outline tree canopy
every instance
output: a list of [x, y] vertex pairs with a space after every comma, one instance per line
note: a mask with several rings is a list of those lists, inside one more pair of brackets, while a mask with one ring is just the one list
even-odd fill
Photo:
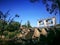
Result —
[[[55, 14], [59, 13], [59, 21], [60, 19], [60, 0], [41, 0], [40, 1], [42, 1], [42, 2], [45, 6], [47, 11], [51, 14], [57, 15]], [[34, 0], [30, 0], [30, 2], [35, 3], [33, 2], [37, 2], [40, 0]], [[60, 24], [60, 21], [59, 22]]]

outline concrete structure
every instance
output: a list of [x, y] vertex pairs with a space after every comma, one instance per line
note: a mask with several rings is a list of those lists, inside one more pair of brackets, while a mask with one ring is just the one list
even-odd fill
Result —
[[42, 26], [40, 25], [44, 25], [44, 27], [47, 27], [51, 25], [53, 26], [56, 25], [56, 18], [54, 17], [50, 18], [44, 19], [41, 20], [38, 20], [38, 24], [37, 22], [39, 28], [40, 27]]

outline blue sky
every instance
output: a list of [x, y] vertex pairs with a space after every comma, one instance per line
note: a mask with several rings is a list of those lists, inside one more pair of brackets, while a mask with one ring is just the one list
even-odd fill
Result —
[[[32, 3], [28, 1], [30, 0], [0, 0], [0, 11], [4, 12], [4, 13], [10, 9], [10, 13], [9, 11], [11, 17], [12, 15], [12, 17], [16, 14], [20, 15], [20, 17], [19, 18], [15, 18], [15, 22], [16, 21], [20, 22], [22, 19], [22, 24], [24, 24], [29, 20], [31, 24], [31, 26], [32, 26], [36, 27], [37, 25], [37, 21], [38, 19], [42, 19], [49, 18], [54, 16], [54, 14], [50, 14], [46, 11], [46, 7], [45, 7], [40, 0], [40, 2]], [[57, 24], [58, 22], [58, 13], [56, 17], [57, 19]]]

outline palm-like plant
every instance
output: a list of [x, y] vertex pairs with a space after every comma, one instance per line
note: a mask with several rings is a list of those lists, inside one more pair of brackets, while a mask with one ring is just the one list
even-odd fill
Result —
[[3, 14], [1, 10], [0, 13], [0, 19], [2, 19]]
[[[8, 26], [7, 25], [9, 25], [9, 24], [7, 24], [8, 22], [7, 19], [9, 15], [9, 10], [5, 14], [2, 11], [0, 11], [0, 20], [2, 20], [0, 21], [1, 23], [0, 23], [1, 25], [0, 25], [2, 28], [0, 30], [2, 32], [2, 35], [5, 30]], [[15, 17], [19, 17], [19, 15], [17, 14], [11, 19], [11, 22], [10, 19], [9, 20], [11, 23]], [[10, 17], [11, 18], [11, 17]], [[2, 22], [1, 21], [2, 21]]]
[[8, 23], [11, 24], [12, 21], [13, 23], [14, 18], [19, 17], [19, 15], [17, 14], [11, 19], [12, 20]]
[[0, 26], [1, 26], [0, 30], [2, 34], [1, 35], [2, 37], [5, 27], [5, 26], [7, 23], [6, 24], [6, 19], [8, 14], [8, 10], [7, 13], [3, 14], [2, 10], [1, 12], [0, 10]]

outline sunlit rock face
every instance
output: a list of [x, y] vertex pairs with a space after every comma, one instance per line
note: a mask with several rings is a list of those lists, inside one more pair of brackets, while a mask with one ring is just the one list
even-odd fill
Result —
[[[33, 31], [32, 29], [30, 30], [31, 29], [22, 28], [22, 30], [20, 34], [17, 36], [21, 38], [26, 38], [26, 37], [34, 39], [32, 38], [39, 38], [41, 34], [45, 36], [47, 36], [47, 32], [44, 28], [40, 30], [41, 29], [36, 28], [35, 27]], [[31, 38], [31, 36], [32, 36], [32, 37]]]
[[45, 36], [47, 36], [47, 32], [44, 28], [41, 30], [41, 34]]
[[34, 33], [32, 37], [33, 38], [39, 37], [40, 35], [40, 33], [37, 28], [35, 28]]
[[25, 37], [27, 39], [31, 39], [33, 35], [34, 32], [30, 29], [28, 29], [28, 31]]
[[21, 33], [17, 34], [17, 37], [20, 38], [25, 38], [25, 36], [31, 31], [28, 29], [22, 28], [22, 29]]
[[16, 37], [21, 38], [23, 35], [21, 33], [16, 35], [18, 36]]
[[6, 36], [2, 35], [2, 39], [6, 38], [4, 37]]

